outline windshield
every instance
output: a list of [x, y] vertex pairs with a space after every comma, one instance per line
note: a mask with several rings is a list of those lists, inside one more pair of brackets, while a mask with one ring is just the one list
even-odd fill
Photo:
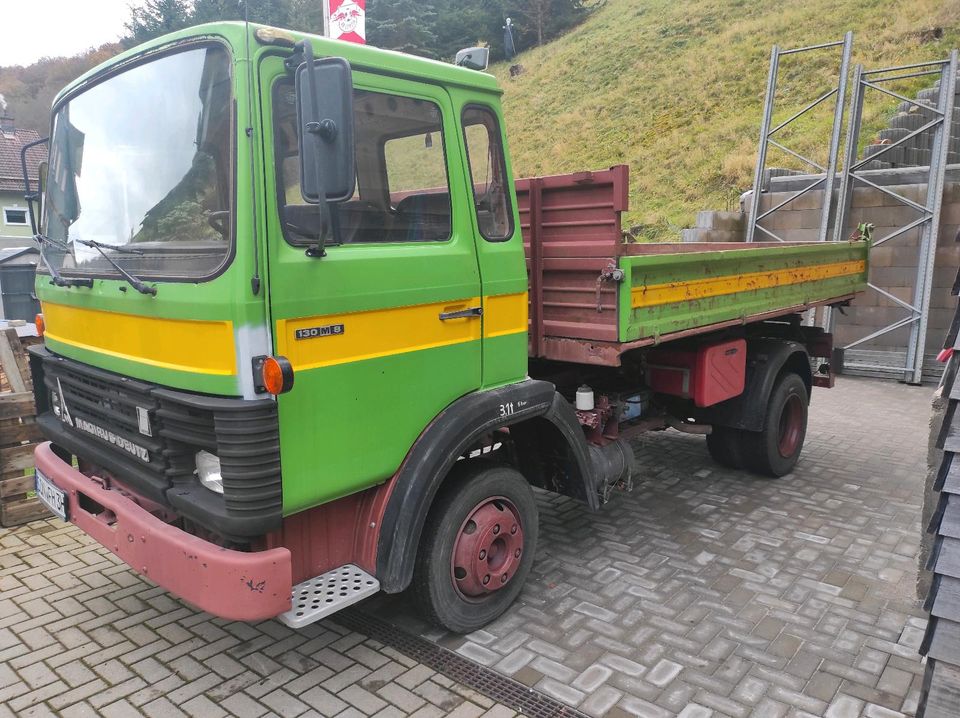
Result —
[[81, 242], [102, 242], [109, 257], [127, 271], [141, 277], [199, 278], [211, 275], [226, 261], [230, 248], [232, 213], [232, 157], [230, 60], [226, 50], [218, 45], [183, 50], [139, 65], [107, 79], [60, 106], [53, 120], [43, 228], [48, 237], [69, 247], [69, 251], [48, 244], [47, 252], [50, 262], [65, 275], [118, 275], [117, 271], [97, 248]]

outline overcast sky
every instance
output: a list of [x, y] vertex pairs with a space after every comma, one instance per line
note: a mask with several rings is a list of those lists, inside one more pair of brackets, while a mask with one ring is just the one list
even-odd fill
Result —
[[132, 0], [3, 0], [4, 7], [0, 35], [0, 66], [17, 65], [28, 65], [45, 56], [69, 56], [104, 43], [117, 41], [124, 31], [124, 23], [129, 17], [128, 6]]

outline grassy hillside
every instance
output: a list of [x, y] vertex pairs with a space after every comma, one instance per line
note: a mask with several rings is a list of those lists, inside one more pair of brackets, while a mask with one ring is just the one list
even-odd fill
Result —
[[[784, 0], [778, 3], [759, 3], [748, 0], [610, 0], [583, 25], [556, 41], [518, 57], [526, 72], [512, 79], [505, 64], [493, 68], [505, 88], [505, 109], [516, 175], [544, 174], [628, 163], [631, 167], [631, 209], [626, 223], [645, 225], [644, 236], [674, 239], [679, 228], [692, 225], [697, 210], [735, 208], [739, 194], [751, 185], [771, 44], [794, 47], [839, 39], [848, 28], [854, 31], [854, 60], [872, 68], [938, 59], [960, 44], [960, 0]], [[774, 121], [786, 118], [832, 86], [839, 63], [839, 50], [788, 57], [781, 62], [780, 111]], [[826, 145], [833, 108], [823, 106], [793, 132], [791, 147], [814, 154]], [[878, 127], [892, 111], [891, 100], [873, 92], [868, 98], [868, 121]], [[778, 166], [793, 166], [783, 154], [773, 154], [769, 161]], [[921, 85], [913, 81], [897, 88], [912, 93]]]

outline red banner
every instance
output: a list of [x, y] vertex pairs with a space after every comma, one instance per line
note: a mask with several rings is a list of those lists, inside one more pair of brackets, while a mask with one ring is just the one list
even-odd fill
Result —
[[329, 30], [331, 38], [362, 44], [365, 44], [365, 0], [327, 0], [329, 4]]

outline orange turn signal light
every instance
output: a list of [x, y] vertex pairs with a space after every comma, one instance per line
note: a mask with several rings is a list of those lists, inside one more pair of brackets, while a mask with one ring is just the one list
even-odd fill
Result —
[[43, 337], [45, 332], [45, 325], [43, 316], [42, 312], [35, 315], [35, 326], [39, 337]]
[[276, 357], [271, 356], [255, 358], [255, 374], [259, 372], [257, 389], [262, 390], [274, 395], [278, 395], [289, 391], [294, 386], [294, 373], [292, 365], [286, 358], [281, 356]]

